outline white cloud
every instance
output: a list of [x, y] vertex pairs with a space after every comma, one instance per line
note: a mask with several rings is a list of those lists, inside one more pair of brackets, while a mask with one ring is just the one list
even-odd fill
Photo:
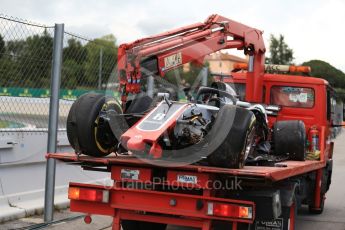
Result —
[[167, 1], [155, 0], [144, 0], [140, 1], [128, 0], [124, 1], [104, 0], [54, 0], [50, 1], [36, 0], [1, 0], [1, 6], [3, 13], [50, 25], [56, 22], [64, 22], [66, 30], [93, 38], [112, 33], [116, 36], [119, 42], [128, 42], [149, 35], [178, 27], [205, 20], [209, 14], [217, 13], [256, 28], [263, 30], [265, 39], [269, 39], [269, 34], [283, 34], [290, 47], [294, 50], [297, 64], [314, 58], [324, 60], [345, 71], [345, 65], [343, 55], [345, 49], [341, 42], [344, 38], [345, 32], [342, 27], [345, 22], [345, 0], [307, 0], [303, 1], [295, 0], [287, 1], [283, 0], [279, 1], [270, 0], [254, 1], [244, 0], [240, 2], [233, 0], [196, 0], [192, 1], [182, 0]]
[[341, 42], [345, 37], [345, 30], [343, 29], [343, 23], [345, 23], [345, 2], [340, 0], [335, 0], [333, 1], [323, 1], [320, 3], [318, 8], [311, 8], [304, 17], [289, 23], [286, 27], [286, 35], [288, 43], [294, 48], [295, 52], [296, 60], [301, 62], [307, 59], [319, 59], [327, 61], [344, 71], [345, 69], [345, 64], [343, 56], [345, 49]]

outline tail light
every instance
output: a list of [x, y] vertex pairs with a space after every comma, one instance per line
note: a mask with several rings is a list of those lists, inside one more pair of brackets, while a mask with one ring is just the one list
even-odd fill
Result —
[[209, 204], [208, 202], [208, 215], [223, 217], [235, 218], [248, 219], [252, 219], [253, 217], [253, 207], [236, 205], [232, 204], [228, 204], [214, 203], [210, 202]]
[[109, 192], [108, 190], [104, 190], [89, 188], [70, 187], [68, 193], [68, 198], [72, 200], [80, 200], [97, 202], [108, 203], [109, 201]]

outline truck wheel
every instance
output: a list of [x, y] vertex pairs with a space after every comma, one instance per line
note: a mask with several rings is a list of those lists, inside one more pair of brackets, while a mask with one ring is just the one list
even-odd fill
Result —
[[322, 214], [324, 209], [325, 201], [325, 194], [321, 194], [320, 201], [321, 201], [320, 203], [320, 207], [319, 209], [315, 209], [312, 205], [309, 205], [308, 208], [310, 214]]
[[219, 146], [212, 154], [208, 156], [208, 160], [209, 164], [215, 166], [219, 167], [234, 168], [244, 168], [244, 163], [247, 157], [253, 150], [253, 146], [255, 139], [255, 126], [256, 120], [254, 114], [250, 111], [246, 109], [240, 107], [229, 105], [224, 105], [220, 110], [217, 115], [217, 117], [209, 135], [216, 136], [215, 133], [219, 132], [219, 130], [224, 130], [224, 125], [228, 123], [230, 117], [234, 117], [234, 119], [231, 128], [227, 132], [226, 137], [223, 142], [219, 144]]
[[274, 151], [276, 155], [288, 155], [290, 160], [303, 161], [305, 160], [306, 148], [306, 135], [305, 126], [303, 122], [299, 120], [292, 120], [288, 121], [279, 121], [274, 124], [273, 133], [273, 137]]
[[68, 139], [72, 147], [78, 152], [91, 156], [98, 157], [102, 157], [107, 155], [114, 151], [118, 141], [113, 134], [108, 123], [99, 117], [101, 110], [111, 110], [122, 114], [121, 108], [115, 101], [101, 94], [93, 93], [88, 93], [83, 95], [75, 101], [70, 110], [67, 120], [67, 133]]
[[121, 223], [122, 229], [125, 230], [165, 230], [167, 226], [166, 224], [155, 223], [149, 222], [136, 221], [130, 220], [123, 220]]

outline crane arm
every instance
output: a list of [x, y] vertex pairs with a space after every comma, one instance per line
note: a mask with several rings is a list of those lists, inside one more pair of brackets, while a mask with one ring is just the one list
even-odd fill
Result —
[[262, 36], [262, 32], [258, 30], [218, 15], [212, 15], [203, 23], [197, 23], [153, 36], [137, 40], [131, 43], [119, 45], [118, 54], [118, 73], [122, 95], [122, 103], [126, 102], [128, 93], [140, 93], [140, 81], [142, 77], [153, 75], [164, 76], [165, 73], [182, 65], [191, 62], [202, 63], [205, 56], [220, 50], [235, 48], [244, 50], [245, 54], [250, 55], [250, 61], [247, 81], [247, 101], [260, 102], [262, 98], [262, 75], [264, 71], [264, 59], [265, 47]]

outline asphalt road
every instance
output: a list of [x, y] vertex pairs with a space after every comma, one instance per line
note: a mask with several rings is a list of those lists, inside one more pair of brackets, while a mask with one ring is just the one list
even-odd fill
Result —
[[[345, 230], [345, 131], [336, 140], [334, 158], [334, 165], [332, 183], [330, 190], [327, 194], [324, 213], [320, 215], [313, 215], [309, 214], [306, 208], [301, 210], [297, 219], [297, 229], [308, 230]], [[105, 229], [110, 230], [112, 219], [108, 217], [98, 216], [93, 216], [93, 222], [89, 225], [84, 224], [82, 219], [66, 222], [61, 222], [46, 228], [49, 229], [61, 230], [78, 229], [92, 230], [95, 229]], [[33, 224], [42, 222], [42, 216], [34, 216], [36, 217], [26, 218], [0, 225], [0, 229], [16, 229]], [[55, 212], [55, 218], [57, 220], [76, 215], [75, 213], [72, 214], [65, 210], [66, 211]], [[194, 228], [188, 228], [169, 226], [167, 230], [191, 230]]]
[[302, 210], [298, 218], [297, 225], [298, 229], [310, 229], [314, 230], [318, 229], [329, 230], [345, 230], [345, 131], [339, 136], [337, 138], [335, 142], [334, 160], [334, 164], [331, 188], [326, 195], [326, 199], [324, 212], [320, 215], [311, 215], [307, 213], [307, 210]]

